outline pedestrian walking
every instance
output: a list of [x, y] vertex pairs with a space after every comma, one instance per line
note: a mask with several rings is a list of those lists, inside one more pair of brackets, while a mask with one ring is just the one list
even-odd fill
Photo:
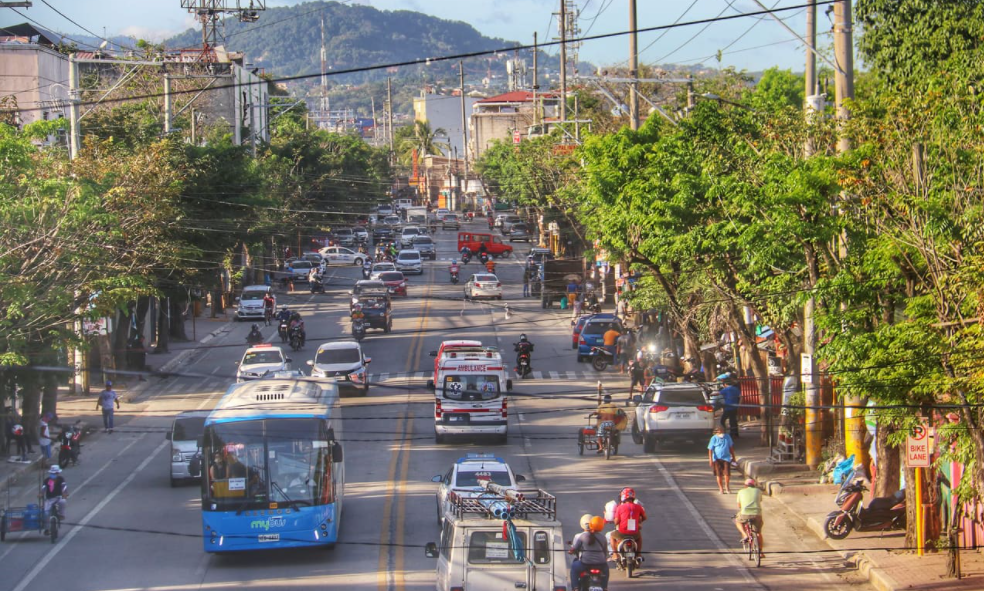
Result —
[[729, 379], [725, 381], [725, 387], [720, 390], [720, 395], [723, 405], [723, 412], [720, 419], [720, 424], [722, 428], [727, 427], [726, 422], [730, 422], [730, 435], [732, 439], [737, 439], [739, 435], [738, 421], [737, 417], [741, 398], [741, 394], [740, 390], [735, 384], [734, 380]]
[[530, 271], [528, 267], [525, 267], [523, 273], [523, 297], [530, 297]]
[[634, 359], [630, 362], [629, 369], [630, 380], [629, 401], [631, 400], [637, 384], [639, 387], [640, 394], [644, 394], [646, 386], [646, 381], [648, 369], [645, 359]]
[[104, 426], [104, 432], [109, 433], [113, 433], [114, 423], [114, 404], [117, 410], [120, 405], [118, 393], [113, 390], [111, 381], [106, 381], [106, 386], [99, 396], [97, 403], [97, 409], [102, 409], [102, 414]]
[[724, 431], [722, 427], [716, 426], [713, 434], [708, 445], [708, 451], [709, 463], [714, 473], [720, 494], [730, 494], [730, 483], [731, 463], [734, 458], [733, 441]]
[[39, 444], [43, 458], [42, 461], [45, 465], [51, 460], [51, 440], [49, 424], [49, 416], [46, 414], [40, 418], [39, 440]]
[[627, 332], [620, 335], [616, 340], [616, 350], [617, 356], [616, 360], [619, 367], [619, 373], [624, 374], [627, 370], [629, 355], [629, 346], [630, 338]]

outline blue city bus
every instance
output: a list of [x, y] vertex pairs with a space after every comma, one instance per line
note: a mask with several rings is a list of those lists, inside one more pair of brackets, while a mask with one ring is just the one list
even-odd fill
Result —
[[202, 444], [202, 517], [205, 552], [217, 552], [321, 546], [330, 547], [338, 541], [344, 486], [344, 468], [341, 443], [341, 414], [337, 387], [333, 383], [299, 379], [261, 379], [231, 386], [206, 420]]

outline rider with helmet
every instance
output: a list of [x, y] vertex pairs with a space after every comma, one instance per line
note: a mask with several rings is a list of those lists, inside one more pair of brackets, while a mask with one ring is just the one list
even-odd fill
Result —
[[364, 319], [365, 315], [363, 311], [363, 307], [361, 303], [355, 303], [352, 307], [351, 318], [353, 322], [360, 319]]
[[620, 493], [620, 503], [616, 508], [612, 519], [616, 529], [612, 532], [613, 559], [617, 554], [619, 543], [624, 539], [630, 538], [636, 541], [637, 552], [641, 552], [642, 548], [641, 525], [646, 519], [646, 514], [642, 505], [635, 500], [635, 492], [632, 488], [626, 487]]
[[517, 354], [516, 365], [518, 368], [520, 364], [520, 357], [524, 354], [528, 354], [530, 358], [530, 363], [532, 363], [531, 356], [534, 349], [534, 344], [528, 340], [528, 336], [524, 333], [520, 335], [518, 342], [514, 343], [514, 350]]
[[453, 276], [459, 273], [460, 269], [458, 263], [456, 259], [452, 259], [449, 268], [449, 274]]
[[289, 310], [287, 305], [283, 305], [281, 309], [278, 313], [276, 317], [278, 321], [282, 322], [289, 321], [291, 314]]
[[583, 514], [580, 520], [580, 525], [583, 531], [574, 537], [569, 552], [576, 557], [572, 562], [570, 573], [570, 581], [573, 589], [578, 589], [581, 574], [592, 568], [596, 568], [601, 571], [603, 586], [607, 588], [609, 576], [609, 567], [607, 563], [606, 540], [599, 532], [604, 528], [604, 519], [598, 516]]
[[248, 345], [255, 345], [263, 342], [264, 338], [261, 332], [258, 324], [254, 323], [251, 327], [250, 331], [246, 338]]
[[42, 485], [42, 491], [44, 499], [44, 507], [45, 511], [51, 511], [53, 508], [63, 520], [65, 516], [66, 499], [68, 498], [68, 486], [61, 474], [63, 473], [59, 465], [51, 465], [48, 475]]

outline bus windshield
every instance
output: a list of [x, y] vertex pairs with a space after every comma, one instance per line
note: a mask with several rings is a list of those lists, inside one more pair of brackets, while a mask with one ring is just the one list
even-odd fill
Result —
[[496, 399], [500, 396], [500, 388], [498, 376], [491, 374], [486, 375], [445, 375], [443, 385], [443, 394], [446, 399], [457, 401], [484, 401]]
[[323, 420], [314, 418], [294, 418], [290, 419], [262, 419], [214, 424], [207, 427], [205, 437], [205, 451], [209, 460], [206, 476], [206, 510], [222, 511], [267, 508], [274, 502], [280, 507], [297, 507], [334, 502], [334, 493], [332, 480], [329, 436]]

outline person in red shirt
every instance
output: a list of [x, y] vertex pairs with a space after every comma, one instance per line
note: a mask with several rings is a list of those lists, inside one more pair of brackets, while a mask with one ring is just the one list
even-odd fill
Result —
[[631, 538], [635, 540], [638, 552], [642, 551], [641, 525], [646, 519], [646, 514], [642, 505], [635, 502], [635, 491], [630, 488], [624, 488], [620, 495], [620, 503], [615, 510], [613, 521], [616, 528], [611, 535], [614, 560], [617, 555], [618, 546], [622, 539]]

